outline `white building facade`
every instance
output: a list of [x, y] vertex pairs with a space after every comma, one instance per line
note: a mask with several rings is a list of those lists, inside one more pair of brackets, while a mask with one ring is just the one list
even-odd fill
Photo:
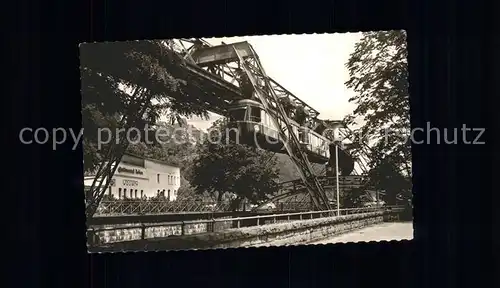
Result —
[[[126, 154], [122, 159], [113, 177], [106, 193], [116, 199], [146, 199], [162, 195], [166, 197], [169, 201], [175, 201], [177, 198], [177, 193], [180, 186], [180, 168], [168, 164], [157, 160], [146, 159], [132, 155]], [[85, 187], [90, 187], [95, 177], [90, 176], [84, 178], [84, 183]]]

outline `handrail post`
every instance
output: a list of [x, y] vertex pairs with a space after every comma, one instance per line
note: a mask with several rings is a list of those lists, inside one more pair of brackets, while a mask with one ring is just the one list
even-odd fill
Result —
[[98, 239], [99, 239], [98, 235], [94, 228], [92, 228], [87, 230], [87, 236], [90, 246], [96, 245], [98, 243]]
[[141, 240], [144, 240], [145, 238], [145, 233], [146, 227], [143, 222], [141, 225]]

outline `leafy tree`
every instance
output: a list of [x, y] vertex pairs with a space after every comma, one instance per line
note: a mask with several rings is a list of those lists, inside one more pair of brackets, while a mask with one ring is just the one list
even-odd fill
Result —
[[199, 198], [194, 190], [184, 177], [181, 177], [181, 180], [180, 187], [177, 193], [177, 200], [187, 200]]
[[[348, 124], [360, 124], [359, 128], [354, 131], [358, 137], [354, 142], [351, 151], [355, 154], [360, 152], [363, 145], [369, 144], [371, 148], [369, 157], [371, 162], [369, 166], [372, 167], [370, 184], [386, 190], [403, 189], [402, 187], [410, 187], [411, 167], [411, 153], [408, 138], [410, 127], [406, 33], [402, 31], [389, 31], [387, 32], [367, 32], [355, 46], [355, 50], [351, 55], [346, 66], [349, 71], [350, 79], [345, 83], [348, 88], [353, 89], [357, 94], [348, 101], [357, 104], [357, 108], [344, 120]], [[385, 196], [391, 199], [396, 196]], [[400, 194], [395, 190], [392, 194]]]
[[138, 156], [163, 161], [181, 168], [181, 174], [187, 168], [195, 150], [193, 143], [191, 143], [188, 136], [188, 132], [185, 128], [178, 129], [182, 127], [176, 127], [166, 124], [159, 124], [158, 126], [162, 128], [167, 128], [168, 134], [159, 134], [155, 135], [156, 130], [152, 130], [148, 139], [151, 140], [155, 140], [148, 143], [141, 142], [139, 143], [131, 143], [128, 148], [127, 152]]
[[411, 198], [411, 181], [406, 177], [401, 174], [392, 163], [387, 160], [383, 162], [370, 171], [369, 178], [371, 179], [370, 184], [377, 190], [385, 190], [385, 194], [384, 201], [389, 205], [394, 205], [402, 200]]
[[366, 194], [365, 191], [366, 189], [362, 187], [358, 188], [354, 188], [347, 191], [342, 191], [340, 197], [340, 199], [341, 207], [345, 208], [349, 208], [362, 207], [363, 200], [363, 196]]
[[306, 121], [307, 117], [307, 112], [306, 114], [305, 110], [303, 106], [298, 106], [295, 110], [295, 111], [293, 119], [300, 125], [304, 125]]
[[[191, 165], [187, 178], [196, 193], [200, 195], [209, 195], [218, 202], [222, 201], [227, 197], [231, 195], [235, 195], [234, 207], [238, 207], [242, 200], [246, 199], [251, 203], [257, 203], [278, 191], [279, 186], [277, 182], [279, 175], [276, 158], [273, 153], [261, 150], [254, 147], [223, 141], [217, 142], [212, 139], [207, 138], [205, 142], [198, 144], [197, 155]], [[222, 129], [221, 134], [224, 140], [224, 121], [217, 121], [212, 129]]]
[[[180, 115], [190, 116], [195, 115], [206, 117], [206, 105], [202, 101], [202, 94], [207, 93], [198, 87], [194, 87], [186, 82], [187, 76], [181, 68], [184, 64], [183, 59], [166, 47], [166, 41], [136, 41], [112, 43], [103, 43], [83, 44], [81, 48], [82, 109], [84, 136], [83, 146], [84, 150], [84, 168], [86, 172], [94, 170], [103, 158], [99, 151], [105, 151], [106, 145], [98, 146], [98, 128], [110, 128], [113, 132], [117, 128], [125, 128], [120, 119], [125, 116], [132, 120], [134, 127], [142, 131], [146, 124], [153, 125], [163, 113], [170, 112], [173, 119], [179, 119]], [[144, 102], [148, 104], [143, 113], [139, 116], [136, 109]]]
[[287, 97], [282, 97], [284, 98], [279, 98], [278, 100], [283, 108], [285, 112], [289, 117], [293, 117], [294, 114], [296, 109], [296, 105]]

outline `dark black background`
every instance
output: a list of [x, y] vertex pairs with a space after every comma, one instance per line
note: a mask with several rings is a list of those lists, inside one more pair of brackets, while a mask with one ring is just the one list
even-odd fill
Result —
[[480, 1], [465, 2], [424, 0], [411, 2], [379, 0], [352, 1], [226, 1], [158, 1], [154, 4], [138, 1], [75, 1], [13, 2], [11, 10], [4, 9], [3, 20], [13, 20], [3, 26], [9, 32], [7, 59], [3, 67], [10, 88], [5, 90], [13, 101], [4, 103], [9, 118], [3, 123], [15, 123], [9, 142], [13, 146], [4, 152], [9, 162], [4, 175], [12, 184], [4, 189], [4, 212], [15, 207], [19, 212], [8, 212], [7, 224], [15, 224], [15, 232], [7, 233], [10, 245], [3, 247], [9, 258], [7, 265], [15, 287], [185, 287], [196, 286], [262, 287], [363, 287], [368, 286], [393, 287], [499, 287], [493, 283], [491, 213], [493, 204], [492, 187], [492, 130], [485, 134], [487, 145], [413, 145], [414, 169], [415, 241], [258, 249], [86, 255], [81, 151], [71, 151], [71, 143], [52, 152], [51, 146], [19, 145], [18, 132], [23, 127], [70, 127], [77, 131], [81, 127], [78, 43], [83, 42], [129, 40], [152, 38], [197, 37], [295, 33], [312, 33], [404, 29], [408, 31], [412, 127], [424, 127], [428, 120], [436, 127], [490, 127], [496, 115], [490, 112], [489, 96], [498, 95], [492, 74], [496, 61], [493, 22], [494, 1], [488, 6]]

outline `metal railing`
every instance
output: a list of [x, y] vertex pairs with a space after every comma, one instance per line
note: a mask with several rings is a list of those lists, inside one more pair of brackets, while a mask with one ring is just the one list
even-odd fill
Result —
[[122, 200], [113, 200], [109, 201], [102, 201], [95, 215], [98, 216], [133, 215], [151, 215], [175, 213], [188, 212], [213, 212], [215, 211], [220, 212], [231, 211], [231, 206], [227, 203], [210, 203], [187, 200], [174, 201], [168, 202], [169, 201], [129, 200], [126, 201]]
[[[89, 236], [89, 241], [95, 243], [100, 232], [136, 229], [140, 229], [141, 237], [134, 240], [156, 238], [147, 236], [147, 229], [152, 229], [162, 227], [178, 227], [179, 232], [176, 236], [188, 235], [215, 232], [228, 229], [258, 226], [270, 224], [323, 218], [382, 211], [391, 211], [395, 212], [404, 210], [404, 206], [389, 206], [385, 207], [348, 208], [339, 210], [340, 214], [337, 215], [337, 210], [316, 211], [312, 211], [292, 213], [288, 213], [265, 215], [261, 215], [245, 217], [222, 218], [206, 220], [200, 220], [180, 221], [151, 224], [140, 224], [122, 227], [96, 228], [88, 228]], [[189, 232], [189, 225], [206, 225], [206, 229], [201, 232]], [[232, 224], [228, 227], [224, 226], [219, 229], [216, 228], [217, 223], [228, 223]]]
[[[200, 202], [189, 200], [172, 201], [170, 202], [166, 201], [134, 200], [110, 200], [102, 201], [99, 206], [95, 216], [113, 216], [136, 215], [157, 215], [183, 213], [200, 213], [204, 212], [209, 213], [242, 211], [247, 212], [254, 208], [250, 206], [244, 208], [239, 206], [236, 210], [230, 203]], [[260, 209], [261, 212], [271, 211], [278, 212], [303, 211], [312, 209], [311, 203], [279, 201], [275, 203], [275, 208], [269, 209]]]

